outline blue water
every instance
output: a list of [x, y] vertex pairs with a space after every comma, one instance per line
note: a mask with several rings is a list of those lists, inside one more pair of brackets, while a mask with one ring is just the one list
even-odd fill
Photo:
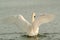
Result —
[[[60, 17], [60, 0], [0, 0], [0, 40], [60, 40], [60, 18], [59, 17]], [[54, 14], [55, 15], [55, 18], [54, 21], [50, 22], [51, 23], [44, 24], [40, 26], [39, 34], [43, 35], [43, 37], [41, 36], [40, 37], [32, 37], [32, 38], [22, 37], [21, 35], [26, 34], [23, 31], [25, 29], [24, 26], [22, 26], [20, 23], [18, 28], [18, 26], [16, 26], [16, 24], [10, 22], [14, 21], [15, 23], [17, 23], [16, 19], [15, 20], [11, 18], [10, 18], [11, 16], [15, 16], [20, 14], [23, 15], [27, 20], [29, 20], [29, 22], [31, 22], [30, 18], [31, 19], [31, 14], [32, 14], [32, 12], [35, 12], [37, 16], [43, 13], [47, 13], [47, 14]], [[5, 22], [5, 23], [1, 23], [1, 19], [4, 19], [2, 21]], [[7, 21], [7, 20], [10, 20], [10, 21]], [[46, 37], [44, 37], [44, 34]], [[8, 23], [6, 24], [6, 23]], [[10, 23], [10, 24], [9, 24]]]

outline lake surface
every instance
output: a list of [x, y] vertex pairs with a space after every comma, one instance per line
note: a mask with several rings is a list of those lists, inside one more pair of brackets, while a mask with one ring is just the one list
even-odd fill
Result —
[[[60, 0], [0, 0], [0, 40], [60, 40]], [[31, 22], [31, 18], [32, 12], [35, 12], [38, 17], [39, 15], [45, 13], [50, 14], [54, 14], [55, 16], [55, 17], [54, 21], [50, 22], [51, 23], [44, 24], [40, 26], [39, 34], [43, 36], [29, 38], [27, 37], [22, 37], [24, 36], [21, 36], [25, 34], [24, 30], [25, 28], [22, 24], [18, 24], [18, 21], [20, 20], [14, 19], [13, 20], [13, 16], [14, 18], [21, 14], [22, 15], [30, 22]], [[16, 22], [17, 24], [20, 26], [16, 26]]]

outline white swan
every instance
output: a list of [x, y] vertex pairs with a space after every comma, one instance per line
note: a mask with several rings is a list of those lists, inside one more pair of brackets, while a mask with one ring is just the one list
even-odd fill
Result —
[[[0, 23], [10, 24], [14, 23], [12, 24], [19, 25], [17, 24], [21, 25], [19, 23], [23, 22], [23, 25], [25, 22], [26, 26], [26, 31], [28, 36], [33, 36], [38, 35], [39, 29], [39, 27], [41, 24], [50, 22], [54, 19], [54, 15], [50, 14], [44, 14], [40, 15], [36, 20], [35, 16], [36, 16], [34, 12], [32, 14], [32, 23], [29, 23], [22, 15], [12, 16], [8, 17], [4, 19], [0, 20]], [[25, 30], [25, 27], [24, 28]]]
[[33, 36], [38, 35], [39, 30], [39, 26], [44, 23], [47, 23], [53, 20], [54, 16], [55, 15], [47, 14], [40, 15], [40, 17], [35, 20], [35, 13], [32, 13], [32, 23], [30, 23], [25, 19], [24, 18], [22, 15], [19, 15], [19, 18], [23, 20], [23, 21], [27, 23], [28, 28], [27, 29], [27, 35], [29, 36]]

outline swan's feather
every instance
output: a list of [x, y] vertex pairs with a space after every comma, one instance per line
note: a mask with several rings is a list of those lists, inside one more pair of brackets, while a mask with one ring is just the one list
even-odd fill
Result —
[[10, 24], [18, 22], [22, 22], [23, 21], [27, 24], [31, 24], [21, 15], [12, 15], [14, 16], [10, 16], [4, 17], [0, 19], [0, 23], [6, 24]]
[[48, 23], [52, 21], [54, 19], [54, 15], [50, 14], [41, 14], [43, 15], [39, 15], [41, 16], [39, 17], [33, 22], [33, 26], [36, 27], [37, 27], [44, 23]]
[[28, 26], [31, 24], [23, 17], [22, 19], [22, 15], [13, 15], [11, 16], [4, 17], [0, 19], [0, 26], [1, 24], [4, 25], [16, 25], [18, 29], [19, 28], [23, 30], [23, 31], [27, 31], [25, 30], [27, 27]]
[[30, 25], [30, 23], [21, 15], [19, 15], [18, 19], [19, 19], [24, 22], [28, 25]]

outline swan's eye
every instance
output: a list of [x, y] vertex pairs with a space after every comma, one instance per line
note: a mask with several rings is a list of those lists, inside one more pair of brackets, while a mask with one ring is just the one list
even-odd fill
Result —
[[36, 17], [35, 15], [34, 18]]

